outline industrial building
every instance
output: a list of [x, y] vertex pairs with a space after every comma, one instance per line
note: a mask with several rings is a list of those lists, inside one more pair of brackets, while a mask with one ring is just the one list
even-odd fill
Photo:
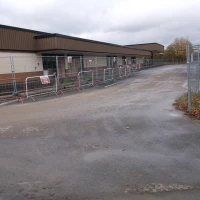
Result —
[[55, 34], [37, 31], [14, 27], [4, 25], [0, 25], [0, 78], [11, 78], [14, 72], [16, 78], [25, 78], [28, 76], [39, 76], [51, 74], [56, 72], [61, 74], [81, 71], [100, 67], [104, 68], [109, 67], [114, 67], [118, 65], [130, 65], [137, 61], [139, 62], [144, 56], [152, 56], [154, 52], [164, 52], [164, 46], [157, 43], [153, 43], [134, 45], [128, 45], [124, 46], [91, 40], [68, 36], [55, 33]]

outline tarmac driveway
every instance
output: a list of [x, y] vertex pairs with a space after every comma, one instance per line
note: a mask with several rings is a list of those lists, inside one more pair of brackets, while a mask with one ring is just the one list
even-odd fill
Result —
[[181, 199], [200, 199], [200, 123], [185, 116], [180, 112], [175, 110], [172, 105], [179, 96], [186, 91], [186, 65], [173, 65], [146, 70], [136, 73], [134, 77], [126, 79], [108, 87], [90, 89], [60, 97], [36, 102], [0, 107], [0, 200], [22, 200], [26, 199], [47, 200], [59, 199], [76, 200], [91, 200], [95, 199], [106, 200], [137, 200], [146, 199], [150, 200], [157, 199], [162, 200]]

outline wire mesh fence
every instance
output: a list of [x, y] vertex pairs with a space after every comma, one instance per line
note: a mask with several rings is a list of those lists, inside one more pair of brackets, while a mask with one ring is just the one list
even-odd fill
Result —
[[125, 78], [126, 76], [126, 67], [124, 66], [125, 67], [120, 67], [119, 70], [119, 77], [121, 78]]
[[37, 76], [27, 77], [25, 81], [26, 87], [26, 98], [32, 98], [35, 102], [35, 96], [44, 95], [53, 93], [57, 95], [57, 79], [56, 75], [48, 75], [44, 76]]
[[191, 108], [192, 100], [192, 95], [200, 92], [200, 45], [195, 45], [197, 46], [188, 46], [186, 47], [187, 51], [187, 65], [188, 83], [188, 109], [190, 112]]
[[113, 69], [113, 76], [115, 80], [121, 79], [120, 78], [120, 67], [117, 67]]
[[108, 82], [113, 81], [114, 77], [113, 76], [113, 68], [107, 68], [109, 69], [104, 69], [104, 82]]
[[99, 85], [104, 83], [104, 69], [98, 69], [93, 71], [94, 84]]
[[82, 71], [78, 73], [79, 81], [79, 88], [82, 88], [94, 86], [94, 80], [93, 71], [91, 70], [89, 71]]
[[0, 103], [4, 103], [9, 101], [16, 100], [23, 102], [23, 100], [25, 97], [25, 85], [23, 79], [17, 78], [10, 78], [6, 79], [0, 79]]
[[133, 68], [129, 65], [127, 65], [125, 66], [126, 72], [126, 76], [128, 77], [132, 76], [132, 72], [131, 68]]
[[69, 90], [77, 90], [79, 89], [78, 74], [79, 73], [74, 72], [76, 73], [72, 73], [60, 74], [57, 76], [58, 86], [58, 91], [63, 93], [64, 91]]
[[141, 63], [140, 62], [141, 68], [142, 69], [144, 69], [158, 66], [167, 65], [182, 64], [186, 64], [186, 59], [181, 59], [171, 58], [168, 58], [164, 59], [143, 59]]
[[[27, 98], [31, 97], [34, 101], [35, 96], [53, 93], [57, 95], [58, 90], [62, 93], [68, 90], [73, 90], [104, 84], [134, 75], [135, 71], [162, 65], [171, 64], [184, 63], [184, 60], [170, 59], [148, 59], [140, 58], [134, 59], [130, 57], [115, 57], [107, 56], [109, 57], [81, 56], [65, 56], [57, 54], [55, 55], [49, 55], [41, 56], [37, 55], [31, 56], [16, 56], [0, 57], [0, 80], [0, 97], [9, 95], [9, 99], [16, 99], [17, 95], [22, 93], [20, 88], [23, 83], [25, 84], [25, 92]], [[198, 86], [196, 83], [192, 83], [193, 88]], [[46, 77], [50, 80], [44, 83], [45, 77]], [[194, 61], [199, 56], [194, 54]], [[20, 78], [21, 82], [17, 81], [17, 78]]]

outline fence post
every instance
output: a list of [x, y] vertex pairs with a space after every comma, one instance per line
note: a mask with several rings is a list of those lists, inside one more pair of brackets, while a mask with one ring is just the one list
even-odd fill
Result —
[[10, 64], [11, 68], [12, 78], [16, 78], [15, 75], [14, 65], [14, 61], [13, 56], [10, 56]]
[[82, 57], [80, 55], [80, 69], [81, 67], [80, 71], [82, 72]]
[[56, 94], [58, 90], [58, 81], [57, 83], [58, 80], [56, 79], [59, 79], [59, 74], [57, 77], [55, 74], [55, 78], [56, 88]]
[[197, 92], [199, 92], [200, 90], [200, 54], [199, 56], [200, 52], [200, 48], [199, 50], [200, 46], [198, 46], [198, 82], [197, 80], [198, 84], [198, 87]]
[[94, 80], [93, 69], [92, 72], [92, 84], [94, 87]]
[[[12, 78], [14, 79], [17, 77], [15, 75], [14, 62], [13, 56], [10, 56], [10, 64], [11, 68]], [[17, 91], [16, 80], [13, 80], [13, 87], [14, 91], [12, 92], [17, 93]]]
[[95, 62], [96, 74], [96, 79], [98, 79], [98, 75], [97, 62], [97, 57], [95, 57]]
[[25, 79], [26, 89], [26, 98], [28, 98], [28, 91], [27, 80], [28, 78]]
[[112, 79], [114, 79], [114, 69], [112, 67]]
[[191, 79], [190, 74], [190, 47], [189, 44], [186, 48], [187, 56], [187, 71], [188, 85], [188, 110], [190, 113], [191, 109], [191, 81], [190, 77]]
[[104, 83], [105, 81], [105, 73], [106, 69], [104, 69]]
[[56, 56], [56, 64], [57, 76], [58, 78], [57, 79], [59, 85], [59, 69], [58, 56]]
[[[72, 72], [76, 72], [76, 58], [75, 56], [74, 63], [74, 71]], [[73, 56], [72, 58], [72, 63], [73, 61]]]
[[82, 72], [78, 72], [78, 76], [79, 86], [80, 89], [81, 85], [80, 74]]

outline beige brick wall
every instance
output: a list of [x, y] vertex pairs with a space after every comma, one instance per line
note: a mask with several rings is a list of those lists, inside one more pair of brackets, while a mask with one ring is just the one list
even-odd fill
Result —
[[14, 67], [15, 73], [34, 72], [43, 71], [43, 67], [42, 58], [40, 54], [30, 53], [24, 53], [6, 52], [0, 52], [0, 74], [4, 74], [11, 73], [10, 58], [10, 56], [13, 56], [14, 63]]
[[10, 58], [11, 57], [6, 57], [6, 55], [1, 55], [1, 52], [0, 54], [0, 74], [6, 74], [11, 73]]

